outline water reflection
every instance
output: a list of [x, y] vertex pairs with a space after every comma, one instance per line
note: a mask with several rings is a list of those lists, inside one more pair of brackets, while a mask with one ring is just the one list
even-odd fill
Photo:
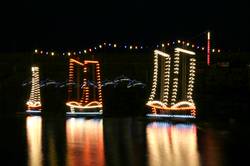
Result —
[[102, 120], [96, 119], [71, 118], [66, 121], [66, 126], [67, 148], [67, 165], [72, 166], [70, 165], [74, 165], [81, 166], [79, 165], [89, 166], [96, 165], [100, 166], [104, 166], [105, 164], [104, 152], [103, 131], [103, 125]]
[[146, 150], [145, 129], [145, 125], [143, 121], [139, 121], [135, 119], [129, 118], [118, 118], [116, 119], [110, 118], [106, 119], [104, 119], [104, 135], [105, 145], [106, 163], [107, 165], [118, 166], [135, 166], [146, 165], [147, 160], [145, 154]]
[[176, 166], [174, 165], [196, 166], [200, 165], [199, 159], [199, 155], [197, 147], [197, 130], [195, 124], [178, 124], [174, 125], [166, 122], [153, 122], [148, 124], [146, 130], [147, 137], [148, 155], [148, 161], [150, 166], [156, 166], [167, 165]]
[[41, 166], [42, 164], [42, 137], [41, 139], [42, 133], [42, 121], [41, 117], [37, 116], [33, 116], [31, 117], [27, 117], [26, 120], [26, 129], [27, 135], [28, 153], [28, 165], [33, 166]]

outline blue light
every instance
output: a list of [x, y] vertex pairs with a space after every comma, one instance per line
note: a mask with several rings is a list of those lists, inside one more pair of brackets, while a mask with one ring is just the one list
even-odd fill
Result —
[[70, 115], [102, 115], [102, 112], [68, 112], [65, 114]]
[[26, 110], [27, 113], [41, 113], [41, 111], [37, 110]]
[[162, 114], [146, 114], [146, 116], [151, 117], [160, 117], [158, 118], [162, 117], [165, 118], [163, 117], [168, 118], [189, 118], [194, 119], [195, 117], [196, 116], [188, 115], [176, 115]]
[[127, 48], [126, 44], [124, 47], [125, 48]]

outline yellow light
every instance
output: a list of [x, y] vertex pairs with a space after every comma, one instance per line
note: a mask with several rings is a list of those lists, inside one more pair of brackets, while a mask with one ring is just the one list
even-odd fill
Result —
[[195, 55], [195, 52], [194, 52], [180, 48], [175, 48], [175, 50], [181, 52], [186, 53], [190, 55]]
[[157, 50], [156, 51], [155, 49], [154, 54], [163, 56], [164, 57], [169, 58], [170, 56], [170, 55], [161, 51]]
[[35, 53], [38, 53], [38, 51], [39, 50], [35, 49]]
[[54, 56], [54, 52], [51, 52], [51, 55]]
[[117, 44], [114, 44], [114, 48], [118, 47], [117, 46]]
[[160, 46], [165, 47], [165, 45], [163, 44]]
[[68, 52], [68, 56], [72, 55], [70, 54], [72, 53]]

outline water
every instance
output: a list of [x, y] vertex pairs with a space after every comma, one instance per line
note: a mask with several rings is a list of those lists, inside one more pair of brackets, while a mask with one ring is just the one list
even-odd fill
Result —
[[46, 165], [59, 166], [82, 166], [103, 166], [107, 165], [116, 166], [125, 165], [138, 166], [142, 165], [155, 166], [161, 166], [165, 165], [176, 166], [191, 166], [210, 165], [214, 166], [227, 165], [240, 165], [240, 163], [247, 160], [247, 152], [249, 152], [249, 129], [243, 126], [229, 125], [217, 125], [186, 123], [174, 123], [167, 121], [155, 121], [144, 118], [112, 118], [96, 119], [90, 118], [46, 119], [39, 116], [30, 116], [26, 117], [21, 117], [0, 119], [0, 128], [1, 134], [0, 141], [0, 165], [17, 165], [40, 166]]

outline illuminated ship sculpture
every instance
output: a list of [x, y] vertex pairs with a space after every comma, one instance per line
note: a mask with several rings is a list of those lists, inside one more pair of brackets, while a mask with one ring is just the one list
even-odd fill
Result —
[[[153, 81], [151, 91], [148, 102], [145, 104], [151, 108], [151, 113], [147, 114], [147, 116], [152, 117], [165, 117], [188, 118], [196, 118], [196, 107], [192, 97], [193, 90], [195, 77], [195, 70], [196, 60], [194, 56], [196, 52], [194, 52], [180, 48], [175, 48], [173, 57], [166, 53], [158, 50], [154, 50], [154, 58]], [[160, 81], [157, 79], [160, 78]], [[189, 61], [189, 63], [186, 62]]]
[[[71, 109], [66, 114], [70, 116], [76, 116], [80, 115], [85, 116], [95, 116], [102, 115], [102, 106], [103, 108], [102, 101], [101, 79], [100, 76], [100, 66], [98, 61], [96, 61], [84, 60], [83, 63], [77, 60], [71, 58], [69, 61], [69, 69], [68, 92], [68, 100], [65, 104]], [[96, 81], [96, 85], [90, 85], [89, 80], [91, 77]], [[80, 82], [84, 83], [81, 86]], [[76, 88], [78, 90], [73, 90]], [[76, 80], [76, 85], [75, 83]], [[73, 86], [75, 85], [76, 87]]]
[[39, 71], [39, 67], [33, 67], [31, 68], [32, 72], [32, 80], [31, 91], [29, 99], [26, 103], [27, 107], [26, 113], [31, 114], [40, 114], [41, 112], [42, 105], [41, 104], [40, 87]]

